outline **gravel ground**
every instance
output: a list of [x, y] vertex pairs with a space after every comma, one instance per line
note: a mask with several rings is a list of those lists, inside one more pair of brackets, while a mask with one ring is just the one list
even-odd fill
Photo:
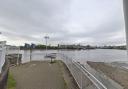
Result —
[[11, 67], [10, 71], [13, 75], [16, 81], [16, 89], [78, 89], [78, 88], [72, 77], [64, 64], [59, 61], [55, 63], [51, 64], [47, 61], [39, 62], [40, 61], [36, 62], [32, 62], [21, 65], [17, 67]]
[[128, 70], [124, 69], [123, 69], [119, 67], [114, 66], [109, 63], [108, 65], [108, 63], [98, 62], [87, 62], [90, 66], [96, 70], [96, 71], [104, 73], [106, 75], [116, 82], [120, 84], [120, 85], [124, 87], [124, 89], [128, 89]]

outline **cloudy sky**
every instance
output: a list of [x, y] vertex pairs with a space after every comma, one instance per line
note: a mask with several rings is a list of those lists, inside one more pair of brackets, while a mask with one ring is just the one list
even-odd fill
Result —
[[0, 36], [0, 40], [7, 40], [8, 44], [17, 45], [22, 45], [25, 43], [31, 43], [31, 42], [39, 44], [40, 43], [44, 43], [44, 36], [46, 35], [50, 35], [49, 44], [78, 44], [76, 43], [83, 44], [94, 44], [98, 45], [105, 44], [124, 44], [125, 42], [125, 35], [124, 24], [123, 13], [122, 0], [0, 0], [0, 30], [2, 33]]

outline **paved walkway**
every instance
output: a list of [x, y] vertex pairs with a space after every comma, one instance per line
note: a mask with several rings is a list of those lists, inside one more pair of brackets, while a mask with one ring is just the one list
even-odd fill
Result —
[[[59, 62], [52, 64], [48, 63], [50, 62], [44, 61], [46, 62], [33, 62], [25, 64], [22, 65], [18, 67], [14, 67], [10, 69], [10, 72], [13, 74], [15, 79], [17, 83], [16, 89], [78, 89], [76, 85], [73, 81], [71, 77], [72, 76], [69, 76], [69, 72], [66, 70], [65, 69], [63, 64]], [[67, 74], [68, 74], [68, 75], [64, 75]]]

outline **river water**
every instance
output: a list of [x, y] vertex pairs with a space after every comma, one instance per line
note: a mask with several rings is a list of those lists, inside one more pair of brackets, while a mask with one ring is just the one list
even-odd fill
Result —
[[[66, 55], [70, 58], [71, 58], [76, 61], [83, 63], [85, 63], [87, 61], [102, 62], [108, 62], [123, 61], [128, 61], [127, 53], [126, 50], [122, 50], [110, 49], [98, 49], [94, 50], [78, 50], [72, 51], [62, 50], [64, 51], [60, 50], [59, 51], [57, 50], [48, 50], [47, 53], [62, 53]], [[32, 60], [45, 60], [43, 59], [47, 60], [43, 57], [46, 55], [46, 51], [44, 50], [33, 50], [32, 53]], [[22, 50], [21, 52], [23, 56], [22, 57], [22, 61], [25, 62], [29, 62], [30, 60], [30, 51], [28, 50]]]

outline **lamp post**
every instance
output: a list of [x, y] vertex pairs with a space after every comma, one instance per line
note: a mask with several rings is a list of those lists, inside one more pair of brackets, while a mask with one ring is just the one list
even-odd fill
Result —
[[126, 46], [127, 50], [128, 50], [128, 0], [123, 0], [124, 13], [125, 25], [126, 38], [126, 44], [127, 42]]
[[47, 55], [47, 41], [50, 37], [46, 35], [44, 38], [45, 38], [46, 46], [46, 57]]

